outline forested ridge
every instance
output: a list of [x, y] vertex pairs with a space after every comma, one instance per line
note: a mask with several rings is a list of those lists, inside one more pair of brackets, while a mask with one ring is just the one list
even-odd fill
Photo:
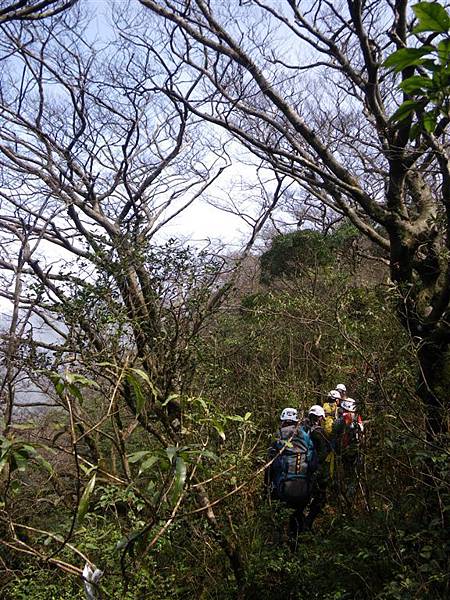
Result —
[[[449, 385], [450, 381], [449, 154], [450, 16], [444, 3], [305, 2], [145, 0], [117, 3], [100, 13], [83, 0], [0, 0], [0, 252], [2, 324], [0, 349], [0, 598], [7, 600], [130, 599], [445, 599], [450, 596], [449, 527]], [[277, 455], [271, 453], [283, 410], [292, 406], [303, 425], [340, 382], [345, 384], [361, 421], [356, 460], [346, 467], [342, 433], [330, 433], [326, 502], [311, 526], [291, 532], [292, 507], [273, 493], [269, 474], [278, 457], [293, 447], [292, 437]], [[202, 242], [177, 233], [177, 223], [188, 220], [192, 207], [205, 199], [242, 220], [240, 247], [209, 238], [207, 221]], [[312, 487], [323, 464], [311, 466]], [[226, 175], [242, 165], [238, 182]]]
[[[446, 597], [448, 590], [448, 537], [444, 526], [448, 499], [448, 455], [427, 442], [424, 436], [424, 412], [415, 394], [414, 347], [390, 309], [396, 294], [386, 283], [384, 267], [374, 276], [372, 263], [358, 257], [350, 236], [323, 265], [316, 258], [325, 252], [333, 235], [313, 234], [322, 245], [306, 262], [288, 243], [284, 258], [278, 249], [277, 266], [282, 271], [289, 267], [289, 277], [261, 271], [265, 284], [253, 283], [253, 289], [233, 298], [196, 341], [195, 374], [188, 388], [179, 394], [181, 417], [179, 438], [174, 444], [153, 420], [147, 433], [128, 408], [115, 404], [115, 424], [105, 420], [100, 435], [84, 430], [74, 422], [82, 489], [78, 489], [70, 429], [64, 413], [56, 409], [12, 426], [15, 464], [5, 491], [9, 522], [14, 524], [14, 537], [4, 520], [3, 589], [4, 598], [83, 598], [77, 570], [83, 567], [85, 557], [106, 573], [101, 581], [105, 597], [164, 598], [284, 598], [373, 598]], [[329, 503], [311, 533], [304, 533], [294, 554], [285, 541], [286, 509], [269, 500], [263, 484], [263, 469], [280, 410], [289, 404], [305, 411], [342, 379], [358, 400], [366, 431], [356, 496], [350, 503], [337, 487], [331, 488]], [[112, 363], [67, 371], [55, 384], [62, 407], [70, 394], [84, 425], [103, 421], [119, 377]], [[124, 376], [136, 404], [152, 393], [143, 371], [131, 366]], [[51, 555], [55, 565], [76, 575], [69, 579], [43, 558]], [[24, 561], [20, 551], [31, 548], [34, 554]], [[277, 243], [259, 261], [266, 264]], [[63, 546], [76, 517], [75, 525], [67, 544]], [[297, 234], [307, 240], [312, 232]]]

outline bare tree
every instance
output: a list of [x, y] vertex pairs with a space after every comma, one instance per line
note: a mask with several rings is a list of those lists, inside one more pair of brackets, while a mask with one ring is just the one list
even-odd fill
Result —
[[[6, 440], [2, 467], [10, 460], [37, 460], [30, 447], [13, 440], [14, 384], [18, 366], [27, 369], [36, 386], [65, 414], [59, 435], [40, 434], [58, 454], [58, 460], [72, 483], [68, 493], [55, 477], [52, 481], [70, 509], [68, 530], [49, 555], [42, 555], [37, 543], [24, 544], [16, 531], [27, 531], [32, 539], [42, 529], [17, 520], [24, 514], [35, 516], [31, 505], [21, 515], [18, 503], [9, 501], [11, 472], [4, 471], [2, 526], [7, 533], [1, 541], [8, 549], [27, 553], [79, 575], [81, 569], [72, 565], [61, 566], [56, 557], [64, 547], [71, 549], [70, 541], [94, 485], [96, 474], [117, 487], [135, 486], [146, 507], [148, 520], [136, 539], [150, 549], [171, 524], [183, 502], [192, 497], [193, 511], [204, 514], [242, 583], [243, 577], [239, 554], [232, 539], [225, 534], [210, 503], [207, 487], [197, 480], [196, 470], [216, 425], [208, 414], [187, 434], [180, 400], [189, 393], [199, 332], [229, 290], [229, 266], [214, 248], [194, 249], [168, 236], [165, 229], [214, 183], [228, 165], [228, 159], [204, 151], [200, 126], [190, 116], [185, 104], [158, 92], [155, 81], [162, 87], [166, 74], [152, 71], [152, 84], [144, 91], [148, 71], [132, 68], [147, 61], [147, 51], [110, 33], [96, 43], [88, 31], [89, 15], [65, 13], [63, 18], [26, 26], [19, 22], [5, 24], [0, 46], [3, 57], [0, 136], [0, 219], [2, 296], [14, 306], [13, 320], [5, 336], [4, 355], [7, 377], [1, 391], [5, 424], [1, 437]], [[149, 454], [168, 463], [155, 479], [157, 498], [153, 501], [134, 478], [129, 441], [136, 429], [141, 435]], [[195, 446], [195, 464], [186, 469], [186, 460], [177, 454], [179, 447], [189, 447], [189, 438]], [[267, 216], [253, 220], [247, 252]], [[83, 493], [83, 470], [92, 473]], [[51, 332], [51, 338], [39, 334], [42, 327]], [[192, 493], [185, 492], [183, 485], [192, 482]], [[167, 499], [173, 497], [173, 504], [167, 516]], [[154, 533], [162, 518], [167, 523]], [[170, 461], [165, 449], [172, 448]]]
[[0, 1], [0, 24], [16, 21], [34, 21], [49, 18], [55, 16], [71, 7], [75, 5], [78, 0], [19, 0], [15, 1], [7, 0]]
[[[155, 340], [161, 336], [161, 305], [168, 306], [167, 291], [161, 289], [159, 270], [164, 269], [162, 256], [152, 256], [152, 240], [162, 228], [198, 197], [221, 172], [221, 166], [207, 165], [198, 150], [186, 139], [187, 111], [176, 103], [162, 101], [153, 94], [144, 97], [134, 94], [121, 70], [129, 58], [126, 54], [114, 58], [112, 46], [102, 52], [85, 42], [85, 52], [77, 52], [78, 32], [64, 33], [65, 23], [55, 27], [41, 26], [38, 42], [32, 33], [10, 28], [4, 46], [14, 51], [15, 61], [4, 74], [1, 139], [3, 260], [4, 273], [17, 271], [15, 258], [22, 240], [26, 239], [20, 268], [29, 285], [39, 286], [39, 300], [33, 308], [35, 314], [50, 321], [49, 313], [62, 306], [67, 309], [84, 292], [86, 301], [75, 306], [76, 314], [65, 321], [79, 333], [70, 330], [71, 351], [79, 352], [82, 347], [79, 336], [85, 336], [100, 352], [105, 342], [96, 330], [98, 323], [89, 320], [89, 290], [103, 274], [105, 288], [113, 280], [130, 325], [137, 353], [156, 384], [161, 361], [149, 357], [156, 351]], [[165, 373], [157, 386], [165, 398], [174, 376], [166, 362]], [[12, 291], [5, 285], [5, 296], [12, 299]], [[172, 303], [183, 304], [183, 297], [179, 296]]]
[[[389, 254], [391, 278], [399, 292], [398, 312], [415, 342], [420, 366], [418, 391], [427, 409], [430, 436], [446, 430], [443, 409], [447, 406], [446, 383], [443, 375], [448, 362], [450, 299], [448, 183], [450, 179], [446, 129], [449, 120], [443, 116], [434, 134], [411, 135], [412, 118], [396, 123], [390, 117], [406, 96], [396, 92], [397, 76], [383, 68], [383, 61], [393, 50], [405, 47], [412, 22], [408, 1], [367, 3], [356, 0], [338, 3], [321, 0], [311, 2], [250, 0], [242, 2], [207, 2], [203, 0], [140, 0], [141, 4], [165, 20], [161, 30], [171, 47], [165, 55], [155, 46], [167, 71], [166, 95], [181, 102], [192, 114], [228, 131], [264, 163], [298, 183], [305, 197], [348, 218], [359, 230]], [[197, 87], [188, 97], [176, 80], [182, 67]], [[409, 77], [420, 67], [410, 66], [399, 73], [400, 80]]]

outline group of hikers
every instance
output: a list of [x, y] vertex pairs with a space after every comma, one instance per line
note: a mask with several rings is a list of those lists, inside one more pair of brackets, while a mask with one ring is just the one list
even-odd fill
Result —
[[289, 522], [289, 539], [295, 544], [300, 533], [311, 530], [314, 521], [326, 504], [328, 487], [334, 479], [336, 458], [338, 461], [342, 476], [347, 482], [348, 490], [354, 480], [360, 457], [360, 447], [364, 429], [362, 419], [358, 413], [356, 401], [348, 396], [345, 384], [339, 384], [329, 392], [324, 402], [312, 405], [304, 418], [299, 418], [299, 412], [294, 408], [284, 408], [280, 417], [280, 428], [276, 439], [269, 449], [269, 460], [266, 472], [266, 484], [272, 499], [281, 501], [286, 507], [293, 510]]

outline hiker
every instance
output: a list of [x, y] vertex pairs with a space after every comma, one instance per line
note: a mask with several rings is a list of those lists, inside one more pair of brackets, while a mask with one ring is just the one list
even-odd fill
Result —
[[308, 429], [299, 421], [297, 409], [291, 408], [285, 408], [282, 412], [280, 418], [280, 428], [277, 439], [272, 445], [269, 451], [269, 458], [273, 460], [266, 474], [266, 482], [269, 487], [271, 498], [282, 501], [288, 508], [293, 509], [289, 522], [289, 541], [296, 543], [298, 535], [305, 528], [304, 510], [310, 501], [311, 477], [316, 467], [314, 446]]
[[335, 388], [340, 394], [342, 400], [346, 400], [348, 396], [347, 393], [347, 389], [345, 385], [346, 384], [338, 383]]
[[308, 514], [304, 522], [305, 529], [311, 529], [314, 521], [324, 508], [327, 498], [327, 490], [330, 480], [330, 466], [329, 457], [332, 456], [332, 446], [324, 431], [325, 413], [324, 408], [318, 405], [313, 405], [309, 410], [307, 419], [305, 419], [304, 426], [309, 430], [311, 438], [313, 442], [317, 460], [317, 468], [312, 476], [311, 495], [311, 500]]
[[333, 443], [335, 435], [334, 430], [334, 426], [335, 422], [338, 417], [338, 412], [340, 405], [341, 400], [341, 396], [340, 392], [336, 388], [328, 393], [326, 401], [323, 405], [325, 416], [324, 420], [323, 427], [325, 434], [329, 440]]
[[348, 398], [340, 403], [341, 415], [337, 421], [335, 426], [336, 432], [339, 437], [339, 452], [344, 456], [354, 455], [362, 439], [364, 428], [361, 416], [357, 412], [355, 399]]
[[341, 406], [341, 402], [347, 400], [348, 398], [348, 393], [345, 384], [340, 383], [339, 385], [338, 383], [335, 389], [339, 392], [340, 396], [339, 407], [337, 411], [337, 415], [338, 417], [342, 416], [343, 411], [342, 410]]
[[355, 482], [360, 465], [361, 457], [361, 446], [364, 430], [363, 422], [361, 417], [357, 412], [355, 400], [351, 398], [341, 401], [341, 406], [342, 414], [335, 423], [336, 441], [337, 439], [336, 447], [342, 467], [342, 483], [341, 490], [345, 499], [349, 504], [356, 491]]

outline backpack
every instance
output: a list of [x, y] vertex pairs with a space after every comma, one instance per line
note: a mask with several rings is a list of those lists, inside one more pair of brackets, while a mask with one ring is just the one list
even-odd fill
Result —
[[[271, 496], [276, 499], [285, 500], [284, 488], [286, 483], [301, 480], [309, 482], [311, 475], [317, 467], [317, 458], [309, 430], [302, 423], [298, 426], [291, 426], [280, 429], [279, 436], [271, 449], [273, 455], [277, 456], [271, 466], [271, 472], [270, 476], [271, 484]], [[299, 486], [299, 492], [305, 487]], [[289, 494], [292, 501], [292, 494]]]
[[344, 450], [357, 447], [360, 441], [363, 431], [363, 427], [362, 420], [360, 416], [350, 412], [345, 412], [342, 416], [343, 425], [344, 427], [341, 440], [341, 448]]

